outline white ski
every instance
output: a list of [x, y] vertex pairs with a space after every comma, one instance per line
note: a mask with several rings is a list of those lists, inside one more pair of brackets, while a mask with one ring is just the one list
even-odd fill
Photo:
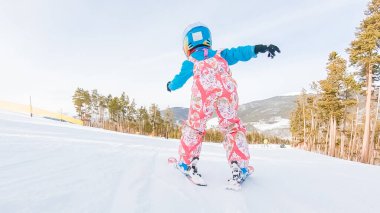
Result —
[[183, 171], [182, 169], [178, 167], [178, 162], [176, 158], [174, 157], [169, 157], [168, 160], [168, 164], [173, 166], [175, 168], [182, 174], [192, 183], [199, 186], [207, 186], [207, 184], [201, 176], [197, 175], [191, 175], [193, 174], [186, 172], [188, 171]]
[[248, 173], [243, 177], [242, 178], [240, 182], [239, 182], [235, 180], [228, 180], [228, 184], [226, 185], [226, 189], [229, 190], [237, 191], [241, 190], [241, 187], [242, 185], [249, 176], [253, 173], [254, 169], [252, 166], [248, 166]]

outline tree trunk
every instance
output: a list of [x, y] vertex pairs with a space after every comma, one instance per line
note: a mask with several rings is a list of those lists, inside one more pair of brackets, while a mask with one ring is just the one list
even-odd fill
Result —
[[329, 136], [330, 131], [331, 127], [332, 126], [328, 125], [326, 133], [326, 138], [325, 139], [326, 143], [325, 141], [325, 147], [324, 154], [327, 155], [328, 154], [328, 150]]
[[344, 159], [345, 157], [345, 135], [343, 131], [341, 133], [341, 142], [340, 147], [341, 145], [340, 154], [340, 158]]
[[351, 154], [353, 143], [353, 139], [354, 123], [354, 119], [353, 121], [352, 119], [351, 124], [350, 139], [348, 147], [348, 152], [347, 159], [350, 160], [351, 160]]
[[345, 147], [346, 131], [346, 122], [347, 112], [347, 108], [345, 105], [344, 112], [342, 125], [341, 136], [341, 145], [340, 156], [343, 160], [344, 159], [346, 155], [345, 156], [346, 151]]
[[359, 114], [359, 98], [357, 94], [356, 95], [357, 103], [357, 107], [355, 121], [352, 143], [352, 148], [351, 153], [350, 160], [353, 160], [353, 158], [351, 159], [352, 156], [355, 151], [356, 156], [358, 154], [357, 151], [357, 130]]
[[375, 146], [375, 135], [377, 123], [378, 117], [378, 111], [379, 111], [378, 109], [380, 101], [380, 86], [379, 88], [376, 109], [375, 114], [375, 118], [372, 126], [372, 130], [370, 146], [369, 154], [370, 156], [371, 162], [373, 162], [373, 157], [374, 157], [373, 153]]
[[368, 65], [367, 85], [366, 107], [365, 110], [366, 111], [365, 118], [365, 122], [363, 140], [363, 144], [361, 154], [361, 162], [366, 163], [368, 163], [369, 148], [370, 142], [370, 137], [369, 133], [370, 127], [370, 112], [371, 100], [372, 80], [372, 73], [371, 64]]
[[321, 150], [320, 137], [321, 139], [320, 134], [320, 129], [322, 129], [321, 124], [320, 124], [318, 128], [318, 129], [317, 133], [318, 131], [317, 138], [317, 145], [318, 143], [317, 147], [318, 153], [321, 153]]
[[331, 116], [330, 119], [330, 133], [329, 148], [328, 155], [334, 157], [335, 155], [335, 150], [336, 134], [336, 121], [335, 117]]
[[311, 110], [311, 132], [310, 130], [311, 139], [310, 144], [308, 148], [308, 151], [314, 151], [313, 148], [315, 141], [315, 134], [314, 119], [313, 110]]
[[307, 144], [306, 139], [306, 125], [305, 110], [305, 100], [303, 100], [303, 130], [304, 136], [303, 140], [304, 144], [308, 145]]

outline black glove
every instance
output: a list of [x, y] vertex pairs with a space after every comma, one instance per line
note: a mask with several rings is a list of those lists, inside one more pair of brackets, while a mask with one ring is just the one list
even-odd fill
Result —
[[267, 45], [257, 44], [259, 45], [255, 45], [254, 51], [256, 55], [259, 53], [265, 53], [268, 49]]
[[268, 57], [274, 58], [273, 57], [275, 56], [275, 52], [281, 53], [279, 52], [281, 52], [279, 48], [277, 46], [270, 44], [269, 46], [260, 44], [259, 45], [255, 45], [254, 51], [256, 55], [259, 53], [263, 53], [268, 52]]
[[274, 58], [272, 57], [274, 57], [276, 52], [281, 53], [280, 49], [276, 46], [271, 44], [268, 46], [268, 57]]
[[170, 81], [168, 82], [167, 83], [167, 91], [171, 92], [170, 87], [169, 89], [169, 84], [172, 82]]

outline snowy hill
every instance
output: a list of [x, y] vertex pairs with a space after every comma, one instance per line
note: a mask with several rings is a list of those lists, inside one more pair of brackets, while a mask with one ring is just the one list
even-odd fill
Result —
[[124, 134], [37, 118], [31, 118], [25, 115], [0, 111], [0, 213], [34, 212], [39, 213], [126, 212], [379, 212], [378, 202], [380, 187], [380, 167], [345, 161], [290, 148], [281, 149], [275, 146], [268, 148], [251, 146], [252, 163], [255, 167], [255, 173], [246, 181], [241, 192], [228, 191], [223, 188], [230, 173], [221, 144], [204, 144], [199, 169], [210, 186], [200, 187], [193, 185], [175, 170], [167, 165], [167, 157], [176, 156], [178, 141]]

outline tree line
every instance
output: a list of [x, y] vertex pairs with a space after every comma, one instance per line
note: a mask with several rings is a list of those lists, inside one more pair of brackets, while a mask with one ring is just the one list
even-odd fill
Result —
[[[327, 74], [327, 78], [311, 84], [311, 94], [303, 90], [297, 101], [297, 108], [292, 112], [291, 119], [291, 129], [293, 145], [300, 147], [307, 150], [317, 152], [336, 157], [365, 163], [380, 164], [380, 123], [378, 118], [380, 95], [380, 87], [376, 85], [380, 78], [380, 58], [379, 54], [380, 44], [380, 0], [373, 0], [368, 4], [368, 8], [365, 12], [365, 18], [357, 29], [356, 36], [347, 49], [350, 58], [347, 60], [334, 51], [329, 54], [326, 68]], [[350, 65], [354, 68], [355, 72], [348, 73], [348, 60]]]
[[[254, 130], [250, 131], [246, 131], [246, 138], [248, 143], [251, 144], [261, 144], [265, 143], [272, 144], [290, 144], [290, 140], [280, 138], [275, 136], [267, 135]], [[210, 141], [220, 143], [224, 141], [224, 134], [220, 131], [218, 129], [212, 128], [214, 129], [208, 129], [205, 134], [204, 139], [206, 141]]]
[[72, 100], [78, 116], [84, 123], [84, 125], [89, 126], [102, 128], [115, 131], [137, 134], [176, 138], [180, 137], [179, 129], [177, 125], [174, 125], [174, 114], [169, 108], [161, 112], [157, 104], [152, 104], [148, 107], [142, 106], [138, 108], [133, 98], [132, 100], [124, 91], [120, 96], [112, 96], [110, 93], [108, 96], [100, 95], [96, 89], [91, 91], [85, 90], [81, 88], [77, 88], [74, 93]]
[[[78, 116], [85, 124], [83, 125], [107, 129], [120, 132], [178, 139], [181, 137], [181, 124], [176, 123], [173, 112], [169, 107], [161, 112], [157, 104], [152, 104], [148, 107], [142, 106], [138, 107], [133, 99], [132, 99], [124, 92], [119, 96], [113, 96], [110, 94], [107, 96], [101, 95], [96, 89], [89, 91], [82, 88], [77, 88], [72, 96], [72, 100]], [[269, 143], [274, 143], [278, 144], [289, 143], [289, 141], [272, 136], [267, 136], [255, 131], [247, 132], [247, 139], [249, 143], [262, 143], [266, 138]], [[221, 142], [224, 140], [224, 136], [219, 130], [213, 129], [207, 129], [203, 140], [214, 142]]]

